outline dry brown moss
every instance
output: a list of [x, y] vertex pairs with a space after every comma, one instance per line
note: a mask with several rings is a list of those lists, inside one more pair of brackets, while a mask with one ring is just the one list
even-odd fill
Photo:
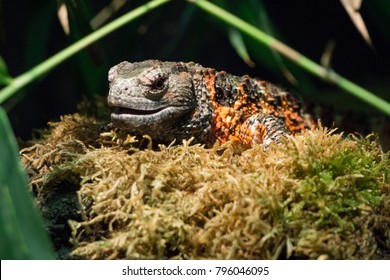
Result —
[[[39, 205], [47, 221], [61, 258], [110, 259], [270, 259], [291, 258], [370, 259], [390, 257], [390, 195], [390, 166], [389, 153], [384, 154], [372, 138], [358, 139], [351, 137], [343, 139], [341, 135], [322, 128], [292, 138], [282, 145], [273, 145], [264, 153], [260, 146], [241, 152], [230, 144], [207, 149], [200, 145], [191, 145], [190, 141], [168, 147], [160, 146], [158, 150], [138, 149], [134, 138], [121, 131], [100, 132], [102, 122], [75, 114], [63, 117], [60, 122], [51, 124], [51, 129], [32, 146], [23, 151], [23, 162], [31, 177], [31, 183]], [[68, 222], [72, 230], [65, 230]]]

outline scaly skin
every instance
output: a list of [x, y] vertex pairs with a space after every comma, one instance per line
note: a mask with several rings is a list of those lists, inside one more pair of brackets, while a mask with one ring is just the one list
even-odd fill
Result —
[[192, 62], [162, 62], [154, 59], [135, 63], [123, 62], [111, 68], [109, 72], [110, 88], [108, 98], [108, 105], [114, 109], [111, 115], [112, 125], [139, 135], [147, 134], [159, 142], [170, 143], [175, 139], [180, 141], [194, 136], [195, 142], [211, 145], [217, 140], [223, 143], [229, 140], [248, 146], [255, 144], [262, 144], [265, 148], [272, 142], [279, 142], [282, 137], [299, 132], [311, 125], [311, 118], [305, 118], [296, 99], [289, 93], [267, 82], [250, 78], [246, 76], [241, 77], [232, 75], [222, 71], [218, 72], [211, 68], [206, 68]]

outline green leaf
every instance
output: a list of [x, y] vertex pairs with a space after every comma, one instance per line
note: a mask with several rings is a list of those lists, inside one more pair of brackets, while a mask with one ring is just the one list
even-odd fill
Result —
[[28, 180], [19, 161], [18, 150], [15, 138], [5, 112], [0, 106], [0, 200], [0, 259], [53, 259], [54, 255], [47, 232], [44, 229], [42, 220], [32, 202], [32, 200], [27, 188]]
[[[103, 65], [103, 50], [100, 42], [95, 42], [77, 54], [79, 65], [77, 70], [82, 78], [87, 90], [86, 94], [93, 95], [101, 90], [104, 86], [105, 80], [100, 78], [106, 74], [107, 69], [107, 65]], [[81, 0], [73, 1], [65, 0], [66, 5], [69, 17], [70, 35], [71, 40], [75, 42], [81, 39], [93, 31], [90, 25], [90, 22], [93, 17], [92, 9], [90, 1]]]
[[0, 55], [0, 86], [4, 85], [8, 85], [12, 80], [8, 72], [7, 66], [3, 58]]
[[234, 28], [229, 28], [228, 33], [230, 42], [232, 46], [233, 46], [237, 53], [244, 61], [248, 66], [253, 67], [254, 63], [251, 59], [248, 52], [241, 33], [236, 29]]

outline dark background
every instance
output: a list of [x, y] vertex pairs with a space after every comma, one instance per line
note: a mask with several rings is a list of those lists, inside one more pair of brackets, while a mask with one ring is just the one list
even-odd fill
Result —
[[[76, 112], [78, 103], [84, 98], [100, 95], [105, 96], [108, 88], [107, 73], [110, 67], [124, 60], [137, 61], [153, 58], [164, 60], [191, 61], [239, 75], [249, 74], [288, 88], [299, 93], [307, 104], [308, 108], [322, 118], [324, 124], [328, 126], [334, 125], [347, 132], [358, 132], [366, 134], [372, 131], [379, 133], [383, 143], [388, 147], [390, 136], [389, 117], [338, 88], [310, 75], [286, 60], [279, 64], [270, 51], [251, 39], [244, 36], [244, 40], [255, 67], [248, 66], [237, 54], [228, 37], [229, 26], [184, 1], [173, 1], [141, 17], [111, 34], [62, 64], [38, 81], [28, 87], [5, 104], [15, 133], [19, 138], [30, 139], [34, 128], [46, 127], [48, 121], [58, 120], [60, 115]], [[390, 82], [390, 31], [390, 5], [387, 0], [363, 1], [361, 12], [373, 41], [374, 49], [369, 47], [357, 30], [339, 0], [315, 1], [311, 0], [291, 1], [268, 0], [228, 1], [212, 1], [257, 26], [268, 31], [285, 43], [318, 63], [328, 42], [334, 41], [335, 45], [331, 66], [335, 71], [385, 99], [390, 100], [389, 90]], [[111, 1], [83, 1], [83, 8], [69, 9], [71, 30], [70, 36], [65, 34], [58, 20], [56, 1], [0, 0], [0, 54], [6, 62], [11, 76], [16, 77], [91, 32], [88, 21]], [[128, 1], [125, 5], [110, 17], [110, 21], [141, 5], [146, 1]], [[285, 65], [297, 80], [297, 84], [291, 84], [282, 71]]]

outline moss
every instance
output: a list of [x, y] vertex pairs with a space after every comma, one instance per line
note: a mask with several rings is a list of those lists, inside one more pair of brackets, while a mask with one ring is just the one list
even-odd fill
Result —
[[100, 132], [104, 121], [98, 121], [94, 117], [75, 114], [62, 117], [60, 122], [50, 124], [50, 128], [29, 147], [22, 150], [22, 161], [31, 178], [31, 185], [55, 242], [61, 258], [92, 259], [327, 259], [390, 259], [390, 195], [390, 165], [389, 154], [382, 151], [373, 135], [365, 138], [344, 137], [339, 133], [323, 128], [305, 132], [286, 141], [281, 145], [271, 145], [265, 153], [259, 146], [243, 151], [229, 143], [222, 145], [216, 144], [209, 149], [190, 141], [152, 149], [151, 138], [144, 138], [142, 146], [136, 138], [121, 131]]

